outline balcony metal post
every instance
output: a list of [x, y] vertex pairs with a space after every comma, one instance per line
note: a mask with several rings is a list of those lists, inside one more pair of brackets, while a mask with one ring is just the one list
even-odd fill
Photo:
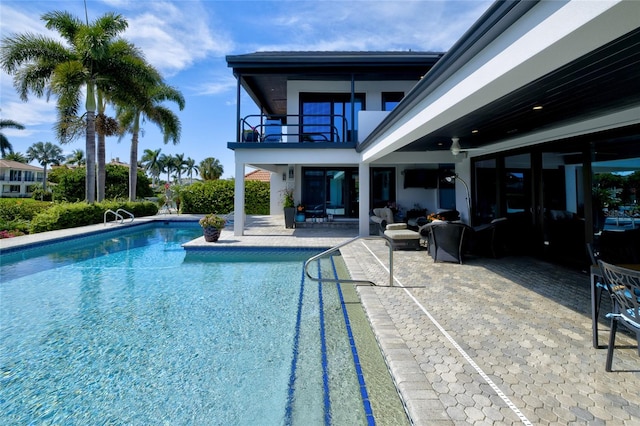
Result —
[[237, 80], [237, 95], [236, 93], [237, 98], [236, 103], [237, 107], [236, 130], [236, 142], [240, 142], [241, 140], [240, 115], [241, 117], [241, 81], [242, 75], [238, 73]]

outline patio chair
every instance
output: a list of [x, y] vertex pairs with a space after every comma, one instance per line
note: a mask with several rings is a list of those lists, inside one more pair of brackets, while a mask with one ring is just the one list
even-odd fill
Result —
[[446, 262], [456, 262], [462, 264], [464, 252], [466, 248], [465, 245], [474, 228], [462, 223], [452, 223], [441, 221], [434, 221], [422, 228], [420, 233], [426, 236], [428, 243], [428, 249], [429, 253], [435, 262], [439, 261]]
[[622, 324], [624, 326], [636, 335], [638, 355], [640, 356], [640, 271], [633, 270], [607, 263], [600, 260], [599, 265], [609, 292], [611, 295], [613, 306], [613, 311], [606, 316], [611, 319], [611, 330], [607, 354], [605, 371], [610, 372], [611, 370], [615, 340], [618, 324]]
[[480, 255], [487, 255], [496, 258], [504, 256], [507, 252], [505, 232], [506, 233], [507, 217], [500, 217], [492, 220], [490, 223], [481, 225], [474, 227], [473, 252]]
[[603, 261], [612, 264], [637, 264], [640, 260], [638, 257], [638, 252], [634, 247], [640, 240], [640, 235], [634, 234], [635, 230], [629, 231], [602, 231], [597, 243], [586, 243], [587, 253], [591, 262], [590, 273], [592, 320], [592, 342], [594, 348], [599, 348], [598, 322], [603, 292], [608, 292], [608, 287], [604, 284], [603, 274], [599, 265], [598, 261]]
[[592, 343], [594, 348], [599, 348], [598, 322], [603, 292], [608, 292], [608, 289], [604, 282], [602, 271], [598, 262], [599, 258], [599, 252], [595, 250], [592, 243], [586, 243], [587, 252], [591, 262], [590, 269], [590, 284], [591, 300], [592, 322]]

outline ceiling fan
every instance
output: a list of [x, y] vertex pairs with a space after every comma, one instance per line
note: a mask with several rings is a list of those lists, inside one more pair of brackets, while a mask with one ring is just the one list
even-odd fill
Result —
[[475, 151], [480, 151], [485, 149], [481, 148], [463, 148], [460, 146], [459, 139], [458, 137], [453, 137], [452, 139], [452, 143], [450, 149], [451, 153], [455, 156], [456, 156], [462, 152]]

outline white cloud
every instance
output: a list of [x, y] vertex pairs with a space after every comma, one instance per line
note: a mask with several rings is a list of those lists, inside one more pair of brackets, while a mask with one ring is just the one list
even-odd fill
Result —
[[232, 77], [223, 77], [218, 79], [214, 81], [210, 81], [203, 84], [198, 87], [193, 89], [193, 92], [199, 95], [215, 95], [228, 92], [236, 88], [237, 84], [236, 79]]
[[256, 46], [254, 50], [264, 51], [271, 50], [403, 50], [444, 51], [450, 48], [487, 8], [491, 4], [491, 0], [463, 1], [443, 1], [424, 0], [418, 1], [316, 2], [298, 2], [295, 16], [290, 15], [290, 3], [284, 2], [282, 8], [277, 9], [277, 15], [267, 18], [278, 34], [289, 34], [289, 37], [277, 37], [284, 42], [269, 42]]
[[188, 68], [196, 62], [211, 56], [220, 56], [231, 50], [232, 42], [221, 30], [214, 37], [211, 31], [212, 26], [209, 14], [199, 2], [187, 2], [185, 7], [180, 7], [181, 3], [155, 2], [145, 2], [147, 11], [139, 15], [132, 16], [128, 19], [129, 25], [125, 37], [142, 49], [148, 61], [165, 73], [172, 74]]
[[47, 30], [43, 22], [40, 18], [41, 14], [28, 7], [28, 3], [25, 8], [17, 9], [6, 5], [2, 6], [0, 31], [3, 37], [15, 32], [20, 33], [24, 33], [45, 34], [52, 37], [56, 36], [55, 32]]

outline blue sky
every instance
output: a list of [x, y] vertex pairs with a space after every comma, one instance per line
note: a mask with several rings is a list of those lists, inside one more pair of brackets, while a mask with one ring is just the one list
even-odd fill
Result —
[[[397, 51], [401, 50], [428, 51], [447, 51], [491, 4], [493, 0], [351, 1], [332, 1], [266, 0], [258, 1], [186, 0], [164, 1], [114, 0], [86, 0], [90, 22], [110, 10], [127, 18], [129, 26], [123, 37], [142, 49], [148, 61], [161, 71], [167, 82], [181, 91], [187, 100], [184, 111], [169, 103], [182, 121], [182, 133], [179, 145], [164, 145], [162, 136], [154, 125], [147, 123], [139, 145], [139, 156], [147, 149], [161, 148], [163, 154], [182, 154], [199, 162], [207, 157], [216, 157], [224, 167], [223, 178], [232, 177], [235, 169], [233, 151], [227, 149], [227, 143], [235, 138], [236, 104], [236, 82], [225, 60], [225, 56], [264, 51]], [[9, 75], [0, 73], [0, 114], [3, 119], [10, 119], [27, 126], [23, 131], [7, 129], [3, 131], [16, 151], [23, 153], [35, 142], [57, 142], [52, 128], [56, 118], [54, 98], [49, 101], [31, 96], [26, 104], [18, 98]], [[57, 39], [57, 33], [46, 29], [40, 19], [42, 14], [55, 10], [65, 10], [82, 19], [85, 15], [83, 0], [65, 1], [1, 1], [0, 6], [0, 33], [2, 37], [17, 33], [41, 33]], [[107, 161], [116, 158], [128, 163], [130, 135], [118, 140], [117, 136], [107, 139]], [[62, 147], [66, 155], [75, 149], [84, 149], [84, 138]], [[242, 115], [255, 113], [251, 100], [243, 94]]]

